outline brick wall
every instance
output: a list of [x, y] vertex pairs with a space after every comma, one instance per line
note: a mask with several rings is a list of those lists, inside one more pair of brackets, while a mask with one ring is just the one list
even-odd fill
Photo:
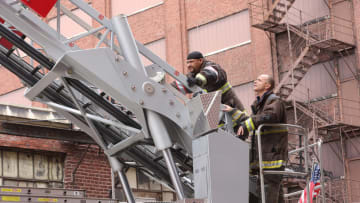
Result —
[[[67, 153], [64, 165], [66, 166], [64, 170], [64, 174], [65, 178], [64, 180], [65, 188], [72, 189], [85, 189], [87, 193], [87, 197], [110, 198], [111, 182], [111, 170], [107, 159], [102, 151], [99, 151], [99, 147], [91, 145], [87, 150], [87, 145], [78, 146], [71, 148]], [[74, 170], [78, 166], [74, 177], [73, 174]]]
[[[40, 151], [59, 152], [65, 154], [64, 167], [64, 187], [68, 189], [82, 189], [86, 190], [87, 197], [98, 198], [109, 198], [109, 192], [111, 188], [111, 170], [107, 159], [102, 151], [99, 151], [99, 146], [91, 145], [88, 150], [86, 145], [73, 144], [68, 142], [55, 140], [24, 137], [2, 134], [0, 134], [0, 146], [14, 148], [35, 150]], [[75, 181], [73, 181], [73, 170], [77, 167], [75, 175]]]

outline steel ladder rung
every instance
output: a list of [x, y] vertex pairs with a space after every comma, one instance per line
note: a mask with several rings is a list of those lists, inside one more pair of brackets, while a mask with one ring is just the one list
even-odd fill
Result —
[[279, 175], [285, 175], [300, 176], [307, 176], [307, 173], [300, 172], [284, 171], [279, 171], [273, 170], [275, 171], [269, 170], [263, 171], [264, 174]]

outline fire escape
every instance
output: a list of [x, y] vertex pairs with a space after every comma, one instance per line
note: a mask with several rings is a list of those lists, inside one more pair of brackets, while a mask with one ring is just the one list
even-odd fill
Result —
[[[337, 104], [333, 114], [337, 116], [330, 115], [329, 111], [325, 111], [321, 106], [315, 105], [309, 101], [308, 103], [298, 101], [291, 95], [312, 66], [317, 63], [322, 62], [321, 57], [330, 58], [334, 56], [344, 57], [349, 51], [354, 50], [355, 44], [352, 27], [353, 22], [335, 16], [331, 10], [333, 4], [338, 3], [333, 0], [328, 0], [330, 11], [330, 15], [319, 18], [313, 19], [303, 22], [303, 15], [302, 11], [294, 7], [295, 0], [275, 0], [271, 3], [266, 0], [256, 0], [249, 3], [249, 7], [251, 23], [253, 27], [275, 34], [287, 32], [289, 46], [288, 51], [291, 61], [285, 71], [280, 73], [280, 81], [274, 91], [285, 101], [289, 101], [294, 109], [295, 122], [297, 122], [297, 109], [307, 117], [313, 119], [315, 124], [311, 134], [321, 137], [325, 142], [342, 139], [342, 138], [349, 139], [360, 135], [360, 127], [344, 122], [342, 118], [340, 95], [337, 96]], [[296, 17], [288, 12], [291, 10], [297, 12]], [[298, 20], [289, 22], [289, 15]], [[339, 28], [335, 27], [340, 25], [343, 32], [339, 32]], [[346, 31], [350, 34], [345, 35]], [[355, 79], [359, 77], [354, 75]]]

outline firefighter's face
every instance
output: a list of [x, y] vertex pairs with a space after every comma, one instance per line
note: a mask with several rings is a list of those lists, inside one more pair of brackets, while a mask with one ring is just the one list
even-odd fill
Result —
[[262, 93], [267, 91], [269, 90], [271, 86], [269, 82], [269, 76], [267, 75], [260, 75], [254, 82], [254, 91], [258, 93]]
[[201, 66], [203, 62], [203, 59], [189, 59], [186, 61], [187, 65], [188, 71], [192, 73], [199, 73], [200, 71]]

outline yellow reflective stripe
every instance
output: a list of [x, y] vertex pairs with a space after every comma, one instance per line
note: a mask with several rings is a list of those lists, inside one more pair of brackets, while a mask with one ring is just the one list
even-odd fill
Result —
[[278, 160], [274, 161], [263, 161], [262, 164], [264, 169], [268, 169], [279, 168], [284, 165], [285, 165], [285, 161], [283, 160]]
[[232, 88], [231, 84], [229, 82], [225, 83], [221, 88], [218, 89], [222, 91], [222, 94], [226, 93], [228, 90]]
[[222, 124], [218, 124], [218, 128], [222, 127], [223, 125], [224, 127], [224, 123], [220, 123]]
[[209, 92], [205, 89], [202, 90], [206, 93], [207, 93]]
[[272, 133], [276, 134], [274, 133], [279, 133], [288, 132], [288, 130], [286, 129], [281, 129], [277, 130], [273, 130], [261, 132], [261, 135], [274, 134]]
[[249, 133], [251, 133], [254, 129], [255, 131], [255, 127], [252, 121], [252, 118], [250, 118], [246, 120], [245, 123]]
[[1, 192], [21, 192], [22, 190], [21, 189], [9, 188], [1, 188]]
[[11, 202], [19, 202], [21, 200], [19, 196], [2, 196], [1, 199], [2, 201]]
[[250, 126], [249, 125], [247, 121], [249, 120], [246, 120], [245, 122], [247, 130], [249, 131], [247, 132], [251, 132]]
[[198, 79], [199, 79], [204, 83], [202, 84], [203, 86], [207, 84], [207, 80], [205, 76], [200, 73], [198, 73], [195, 78]]
[[58, 199], [54, 198], [38, 198], [37, 200], [40, 202], [58, 202]]
[[[281, 166], [285, 166], [285, 163], [287, 163], [283, 160], [276, 160], [274, 161], [263, 161], [262, 163], [263, 169], [269, 169], [280, 168]], [[259, 165], [258, 162], [254, 162], [250, 163], [250, 166], [257, 166]]]

